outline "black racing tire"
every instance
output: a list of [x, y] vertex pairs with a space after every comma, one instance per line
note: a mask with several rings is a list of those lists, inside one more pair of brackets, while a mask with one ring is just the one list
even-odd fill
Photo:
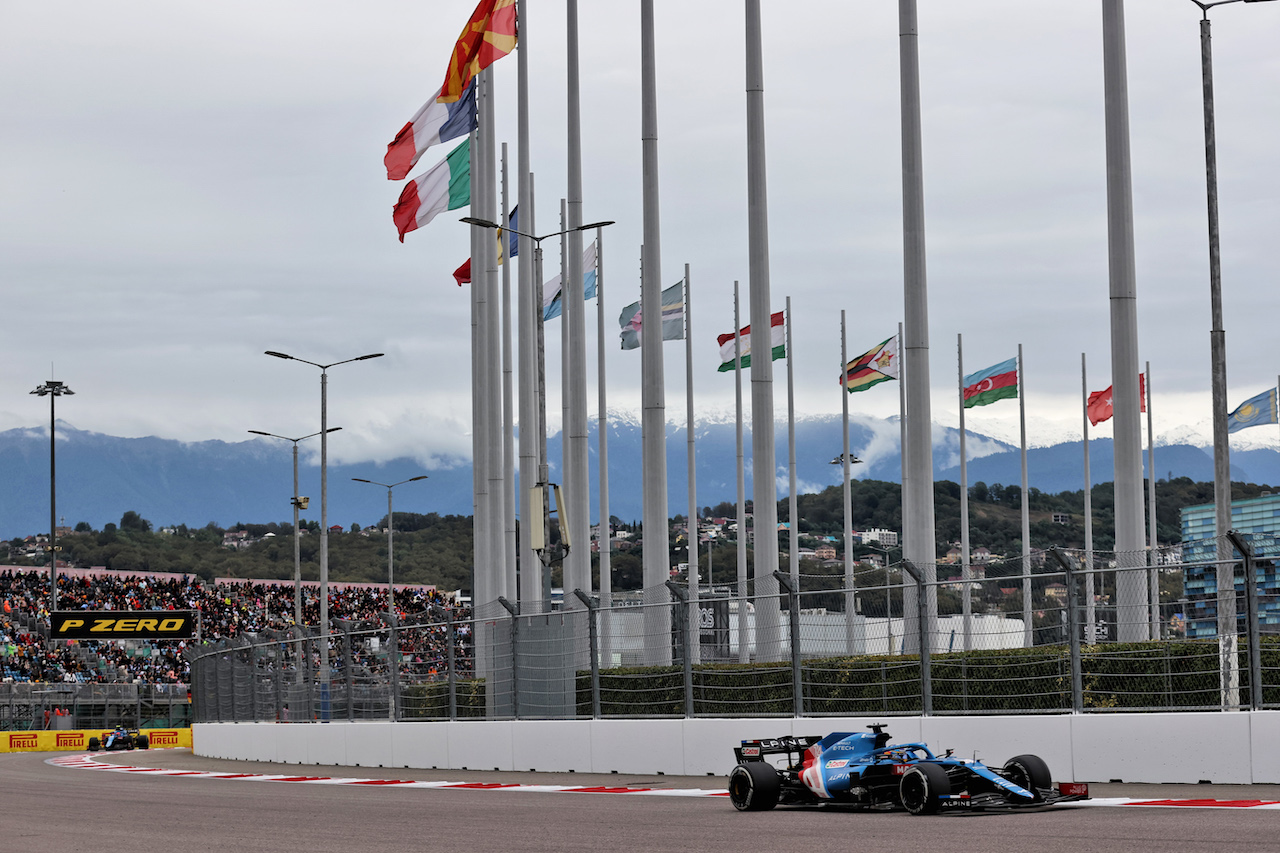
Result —
[[138, 735], [135, 739], [135, 746], [139, 749], [145, 750], [149, 748], [149, 739], [147, 735]]
[[[1003, 775], [1010, 781], [1034, 793], [1033, 802], [1043, 802], [1042, 791], [1052, 787], [1052, 777], [1046, 762], [1038, 756], [1031, 754], [1026, 754], [1013, 757], [1003, 766]], [[1025, 798], [1010, 796], [1011, 800], [1025, 801]]]
[[738, 811], [762, 811], [774, 808], [779, 801], [781, 788], [781, 779], [776, 769], [771, 765], [763, 761], [752, 761], [739, 764], [734, 768], [729, 777], [728, 789], [731, 802]]
[[921, 762], [910, 767], [899, 782], [899, 795], [902, 806], [912, 815], [926, 815], [935, 814], [940, 810], [940, 797], [949, 796], [951, 792], [951, 783], [946, 771], [938, 765]]
[[87, 747], [90, 752], [94, 752], [99, 751], [101, 744], [99, 737], [91, 736], [88, 740], [88, 745]]

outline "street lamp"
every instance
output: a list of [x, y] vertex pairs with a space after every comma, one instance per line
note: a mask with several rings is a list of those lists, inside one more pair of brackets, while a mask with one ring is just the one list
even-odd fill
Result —
[[[252, 434], [281, 439], [293, 443], [293, 495], [291, 502], [293, 509], [294, 549], [294, 580], [295, 590], [294, 601], [295, 625], [301, 626], [303, 622], [300, 571], [300, 546], [299, 511], [308, 507], [309, 498], [299, 496], [298, 455], [298, 442], [320, 434], [314, 433], [298, 438], [291, 438], [257, 430], [247, 430]], [[329, 433], [341, 430], [341, 427], [327, 429]]]
[[[504, 229], [533, 241], [535, 245], [534, 263], [536, 319], [536, 395], [538, 403], [538, 467], [536, 488], [540, 489], [541, 509], [543, 524], [541, 541], [543, 548], [534, 547], [545, 567], [563, 560], [570, 546], [565, 508], [561, 505], [559, 487], [550, 483], [546, 444], [547, 440], [546, 417], [545, 364], [545, 326], [543, 312], [543, 279], [541, 242], [545, 239], [612, 225], [615, 221], [599, 221], [539, 236], [534, 235], [511, 228]], [[560, 547], [553, 551], [550, 546], [549, 492], [553, 487], [557, 493], [556, 505], [561, 535]], [[475, 217], [463, 217], [460, 221], [470, 225], [497, 230], [503, 230], [501, 225], [492, 221]], [[543, 575], [544, 600], [550, 601], [550, 574], [547, 570]], [[539, 544], [536, 534], [530, 538], [534, 545]]]
[[329, 651], [328, 550], [327, 499], [327, 391], [327, 370], [333, 366], [381, 357], [383, 353], [368, 354], [328, 364], [320, 364], [277, 351], [264, 351], [267, 355], [287, 360], [293, 360], [321, 368], [321, 529], [320, 552], [320, 632], [321, 636], [320, 651], [320, 674], [322, 685], [323, 717], [327, 719], [328, 707]]
[[56, 424], [55, 407], [56, 397], [66, 395], [75, 395], [72, 390], [62, 382], [51, 379], [30, 392], [31, 395], [50, 397], [50, 531], [49, 548], [51, 557], [50, 562], [50, 587], [49, 610], [51, 614], [57, 609], [56, 566], [58, 549], [56, 543], [57, 530], [56, 519], [56, 453], [55, 430]]
[[[1190, 0], [1203, 12], [1200, 27], [1209, 249], [1211, 311], [1211, 401], [1213, 409], [1214, 491], [1217, 551], [1216, 564], [1217, 628], [1223, 672], [1227, 676], [1228, 660], [1234, 660], [1234, 638], [1237, 631], [1234, 580], [1231, 563], [1232, 547], [1225, 536], [1231, 525], [1231, 491], [1227, 410], [1225, 331], [1223, 327], [1222, 309], [1215, 124], [1209, 8], [1242, 0], [1216, 0], [1212, 2]], [[1224, 706], [1233, 707], [1235, 703], [1227, 698], [1228, 688], [1224, 686], [1223, 695]], [[1228, 685], [1236, 680], [1231, 677], [1222, 683]], [[1268, 0], [1243, 0], [1248, 3]]]

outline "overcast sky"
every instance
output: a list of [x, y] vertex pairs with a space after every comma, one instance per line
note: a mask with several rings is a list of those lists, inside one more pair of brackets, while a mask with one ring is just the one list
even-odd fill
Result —
[[[53, 375], [77, 392], [59, 401], [58, 416], [80, 429], [125, 436], [243, 441], [249, 428], [296, 436], [319, 429], [319, 370], [262, 355], [270, 348], [322, 363], [383, 351], [386, 358], [336, 367], [329, 380], [331, 455], [345, 463], [414, 455], [426, 464], [470, 454], [469, 295], [449, 275], [468, 255], [467, 210], [452, 211], [398, 243], [390, 212], [403, 184], [387, 181], [381, 159], [391, 138], [442, 81], [448, 56], [475, 0], [416, 2], [0, 2], [0, 246], [6, 367], [0, 374], [0, 429], [43, 426], [49, 408], [27, 392]], [[957, 425], [956, 335], [963, 332], [966, 373], [1009, 358], [1024, 344], [1030, 440], [1039, 445], [1079, 435], [1082, 351], [1088, 354], [1091, 391], [1110, 385], [1100, 1], [919, 0], [933, 420]], [[839, 310], [848, 310], [851, 356], [892, 335], [903, 315], [896, 2], [763, 2], [771, 277], [775, 310], [793, 298], [798, 412], [839, 413]], [[1129, 0], [1126, 11], [1141, 360], [1152, 362], [1157, 433], [1209, 435], [1209, 305], [1198, 10], [1189, 0]], [[716, 334], [732, 331], [732, 281], [747, 280], [743, 7], [728, 0], [656, 0], [663, 283], [674, 283], [692, 265], [696, 399], [702, 414], [732, 411], [733, 379], [717, 372]], [[1280, 253], [1280, 4], [1229, 5], [1213, 13], [1229, 403], [1232, 407], [1276, 381]], [[615, 316], [637, 296], [641, 227], [639, 3], [581, 1], [584, 219], [614, 219], [605, 243], [610, 407], [639, 409], [640, 353], [619, 351]], [[564, 4], [532, 0], [524, 34], [531, 61], [532, 138], [539, 232], [555, 231], [565, 185]], [[498, 62], [498, 142], [508, 141], [514, 174], [516, 56]], [[970, 413], [970, 430], [1016, 438], [1018, 405], [1010, 401]], [[684, 419], [684, 345], [666, 343], [668, 419]], [[898, 413], [895, 384], [851, 396], [851, 411], [882, 418]], [[548, 332], [550, 411], [558, 415], [558, 320]], [[450, 145], [430, 150], [413, 175], [443, 158]], [[1278, 443], [1271, 427], [1236, 437]], [[559, 247], [548, 240], [547, 267], [558, 264]], [[594, 355], [595, 302], [586, 313]], [[785, 385], [774, 396], [785, 418]]]

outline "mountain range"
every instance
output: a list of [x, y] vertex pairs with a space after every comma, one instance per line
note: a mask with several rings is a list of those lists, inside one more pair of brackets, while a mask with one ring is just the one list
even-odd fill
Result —
[[[292, 455], [287, 443], [269, 440], [185, 442], [154, 437], [126, 438], [79, 430], [60, 421], [57, 430], [57, 505], [60, 525], [86, 522], [96, 530], [132, 509], [158, 528], [183, 524], [193, 527], [292, 521]], [[49, 442], [47, 428], [0, 431], [0, 538], [11, 539], [49, 531]], [[422, 463], [409, 457], [380, 463], [329, 464], [329, 524], [372, 524], [386, 514], [383, 493], [351, 477], [394, 482], [425, 472]], [[610, 514], [628, 522], [642, 517], [641, 431], [639, 420], [624, 413], [609, 420]], [[733, 422], [705, 422], [695, 427], [697, 494], [700, 507], [736, 501], [736, 433]], [[798, 493], [812, 493], [840, 483], [840, 466], [830, 463], [843, 451], [839, 416], [799, 417], [796, 427]], [[430, 480], [394, 491], [396, 511], [467, 515], [472, 513], [471, 468], [467, 460], [425, 468]], [[852, 467], [855, 478], [900, 481], [899, 421], [860, 418], [850, 423], [850, 448], [863, 462]], [[1083, 487], [1082, 447], [1078, 440], [1028, 450], [1029, 486], [1051, 494]], [[1021, 482], [1018, 447], [971, 431], [966, 433], [969, 481], [1009, 485]], [[1192, 444], [1165, 444], [1155, 448], [1157, 479], [1186, 476], [1196, 481], [1212, 480], [1212, 452]], [[687, 514], [687, 432], [682, 425], [667, 424], [669, 515]], [[1280, 452], [1271, 447], [1232, 451], [1232, 479], [1251, 483], [1280, 483]], [[934, 424], [933, 437], [934, 479], [959, 482], [959, 430]], [[316, 446], [300, 458], [300, 493], [312, 498], [302, 518], [319, 520], [320, 473]], [[1093, 484], [1113, 480], [1111, 438], [1090, 441], [1090, 471]], [[776, 427], [779, 498], [788, 494], [787, 427], [784, 421]], [[596, 421], [591, 421], [591, 510], [593, 522], [598, 516]], [[547, 441], [553, 481], [561, 469], [559, 436]], [[747, 498], [751, 497], [750, 430], [744, 432]]]

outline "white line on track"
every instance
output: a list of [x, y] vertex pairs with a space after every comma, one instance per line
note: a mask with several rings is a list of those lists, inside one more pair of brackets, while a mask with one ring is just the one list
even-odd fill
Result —
[[[250, 773], [224, 773], [139, 767], [101, 762], [89, 755], [74, 755], [48, 759], [46, 763], [66, 768], [121, 773], [136, 773], [157, 776], [261, 782], [279, 782], [295, 784], [338, 785], [432, 789], [491, 790], [514, 792], [612, 794], [637, 796], [684, 797], [724, 797], [728, 794], [724, 790], [639, 788], [606, 786], [577, 786], [406, 780]], [[1064, 804], [1059, 807], [1130, 807], [1280, 810], [1280, 802], [1263, 800], [1095, 798], [1090, 800]]]

